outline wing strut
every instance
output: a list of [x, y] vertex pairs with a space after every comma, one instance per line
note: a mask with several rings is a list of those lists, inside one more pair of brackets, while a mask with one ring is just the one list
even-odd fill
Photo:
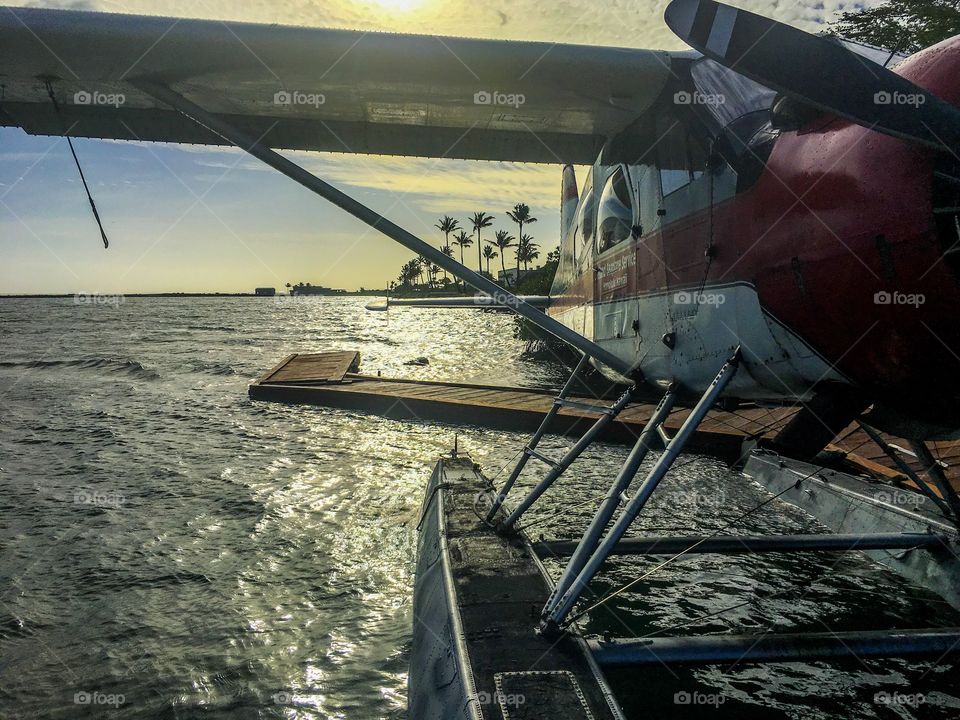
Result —
[[494, 304], [510, 309], [540, 328], [623, 375], [630, 376], [632, 369], [625, 361], [534, 307], [490, 280], [471, 270], [371, 209], [240, 130], [198, 106], [169, 88], [146, 80], [139, 80], [134, 83], [143, 91], [257, 158], [412, 251], [422, 256], [491, 297]]
[[94, 200], [88, 185], [81, 165], [73, 145], [71, 137], [64, 121], [50, 81], [46, 81], [45, 85], [49, 96], [53, 104], [54, 111], [58, 118], [63, 129], [63, 135], [67, 140], [68, 144], [94, 217], [98, 225], [100, 232], [102, 241], [105, 249], [109, 248], [109, 241]]

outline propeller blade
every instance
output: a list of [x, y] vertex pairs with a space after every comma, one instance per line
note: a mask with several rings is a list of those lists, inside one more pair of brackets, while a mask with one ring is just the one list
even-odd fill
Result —
[[895, 73], [853, 52], [841, 44], [826, 37], [815, 36], [790, 26], [756, 14], [711, 0], [672, 0], [665, 12], [665, 21], [672, 31], [692, 47], [707, 57], [755, 81], [808, 105], [880, 132], [942, 150], [960, 147], [960, 110]]

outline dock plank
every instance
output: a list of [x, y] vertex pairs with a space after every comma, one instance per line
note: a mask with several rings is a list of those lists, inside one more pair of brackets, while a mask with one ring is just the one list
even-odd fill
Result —
[[289, 357], [260, 382], [281, 383], [305, 382], [328, 383], [340, 383], [349, 371], [359, 366], [359, 353], [355, 351], [344, 351], [327, 353], [304, 355], [294, 355]]
[[[350, 351], [313, 354], [291, 354], [249, 386], [250, 398], [312, 404], [379, 414], [392, 418], [496, 427], [500, 429], [533, 432], [551, 407], [555, 393], [541, 389], [368, 376], [357, 373], [359, 353]], [[745, 405], [729, 412], [715, 408], [710, 412], [692, 441], [691, 449], [714, 452], [727, 457], [737, 457], [745, 436], [773, 437], [793, 418], [798, 408]], [[887, 478], [899, 475], [894, 465], [857, 425], [851, 425], [838, 435], [832, 449], [846, 454], [850, 463], [863, 471], [876, 474], [883, 467]], [[628, 406], [601, 436], [601, 440], [633, 442], [656, 406], [639, 401]], [[564, 406], [559, 412], [552, 432], [579, 435], [596, 419], [597, 414]], [[946, 464], [944, 470], [954, 487], [960, 490], [960, 441], [930, 443], [933, 454]], [[665, 430], [672, 435], [678, 430], [691, 411], [687, 408], [676, 408], [665, 423]], [[589, 403], [611, 405], [614, 399], [601, 400], [580, 395], [570, 398]], [[886, 441], [907, 448], [907, 441], [885, 435]], [[910, 466], [921, 471], [915, 458], [903, 456]]]

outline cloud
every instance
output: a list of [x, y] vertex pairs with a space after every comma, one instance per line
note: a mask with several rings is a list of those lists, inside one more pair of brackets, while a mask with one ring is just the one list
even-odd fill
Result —
[[552, 166], [500, 163], [382, 157], [368, 158], [336, 155], [298, 154], [300, 160], [307, 168], [335, 184], [388, 192], [400, 197], [405, 203], [431, 213], [453, 214], [482, 209], [491, 212], [505, 211], [518, 202], [524, 202], [535, 208], [558, 208], [560, 192], [560, 168]]
[[[492, 2], [423, 0], [419, 2], [393, 3], [388, 0], [346, 1], [291, 0], [281, 3], [259, 0], [240, 3], [232, 0], [210, 0], [198, 2], [182, 0], [48, 0], [29, 3], [34, 6], [61, 7], [79, 7], [113, 12], [382, 31], [413, 32], [447, 35], [663, 49], [676, 49], [683, 46], [661, 21], [668, 0], [610, 0], [601, 4], [579, 0], [559, 0], [545, 5], [541, 0], [496, 0]], [[849, 0], [733, 0], [730, 4], [811, 30], [834, 19], [837, 12], [854, 9], [865, 4], [878, 4], [878, 0], [856, 2]], [[510, 18], [524, 18], [524, 22], [511, 22]]]

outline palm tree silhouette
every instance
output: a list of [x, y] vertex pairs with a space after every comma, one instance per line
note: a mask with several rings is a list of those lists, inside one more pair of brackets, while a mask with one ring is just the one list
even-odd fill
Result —
[[497, 258], [499, 254], [489, 243], [483, 247], [483, 256], [486, 261], [486, 271], [489, 276], [490, 270], [489, 268], [491, 259]]
[[428, 288], [432, 288], [433, 284], [432, 269], [432, 263], [424, 256], [418, 256], [419, 265], [420, 265], [421, 272], [425, 272], [426, 276], [426, 284]]
[[504, 230], [500, 230], [495, 232], [495, 241], [489, 241], [498, 248], [501, 261], [501, 266], [504, 276], [504, 284], [509, 285], [509, 280], [506, 275], [505, 270], [504, 257], [508, 248], [513, 246], [514, 237]]
[[[451, 258], [455, 256], [452, 248], [449, 243], [449, 242], [441, 248], [441, 252], [442, 252], [447, 256]], [[448, 274], [446, 268], [443, 269], [444, 276], [445, 282], [448, 278]]]
[[481, 230], [492, 225], [494, 217], [481, 211], [474, 213], [470, 221], [477, 234], [478, 250], [478, 272], [482, 272], [481, 237]]
[[[452, 243], [460, 247], [460, 262], [462, 266], [464, 263], [464, 248], [470, 247], [473, 243], [472, 237], [466, 231], [461, 229], [454, 239]], [[460, 286], [458, 277], [458, 287]]]
[[524, 273], [528, 268], [528, 264], [539, 258], [539, 246], [533, 242], [534, 238], [530, 235], [524, 234], [520, 238], [516, 253], [518, 265], [518, 282], [519, 280], [519, 263], [522, 262], [524, 267]]
[[449, 237], [451, 233], [460, 229], [459, 221], [449, 216], [445, 216], [434, 226], [444, 233], [446, 246], [450, 246], [450, 241]]
[[522, 202], [514, 206], [513, 210], [506, 213], [510, 219], [518, 225], [518, 237], [523, 238], [523, 225], [537, 222], [537, 218], [530, 216], [530, 207]]

